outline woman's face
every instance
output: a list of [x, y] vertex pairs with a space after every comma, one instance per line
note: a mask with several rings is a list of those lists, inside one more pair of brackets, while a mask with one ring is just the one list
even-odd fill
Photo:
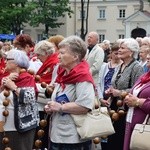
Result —
[[146, 64], [149, 69], [150, 69], [150, 54], [148, 54], [147, 57], [147, 64]]
[[118, 58], [122, 59], [124, 62], [124, 60], [130, 58], [128, 57], [132, 57], [133, 53], [132, 51], [128, 49], [126, 45], [123, 43], [120, 45], [120, 47], [118, 51]]
[[145, 45], [146, 46], [150, 46], [150, 42], [147, 40], [143, 40], [142, 42], [142, 46]]
[[147, 53], [148, 55], [147, 49], [146, 51], [147, 46], [141, 46], [139, 54], [140, 60], [145, 61], [147, 58]]
[[45, 62], [48, 56], [49, 55], [44, 54], [46, 55], [36, 54], [37, 58], [43, 63]]
[[9, 73], [14, 72], [15, 72], [16, 68], [17, 68], [17, 64], [15, 62], [13, 58], [7, 56], [6, 61], [6, 68], [5, 66], [6, 71], [11, 72]]
[[73, 68], [76, 63], [77, 65], [77, 62], [78, 56], [75, 54], [70, 50], [69, 49], [68, 47], [63, 47], [59, 49], [59, 56], [58, 54], [59, 61], [61, 66], [68, 69], [72, 69]]
[[5, 42], [3, 45], [3, 50], [5, 51], [9, 51], [11, 48], [11, 44], [9, 42]]
[[116, 50], [117, 51], [112, 51], [110, 55], [111, 55], [111, 59], [114, 60], [119, 60], [121, 58], [118, 58], [118, 51]]

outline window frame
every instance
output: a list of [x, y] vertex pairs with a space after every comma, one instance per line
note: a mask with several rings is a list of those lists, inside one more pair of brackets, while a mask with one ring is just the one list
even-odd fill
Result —
[[99, 19], [106, 19], [106, 10], [104, 9], [99, 9]]
[[99, 43], [102, 43], [105, 39], [105, 34], [99, 34]]
[[126, 9], [119, 9], [119, 19], [124, 19], [126, 15]]
[[119, 34], [118, 37], [118, 39], [124, 39], [125, 37], [125, 35], [123, 34]]

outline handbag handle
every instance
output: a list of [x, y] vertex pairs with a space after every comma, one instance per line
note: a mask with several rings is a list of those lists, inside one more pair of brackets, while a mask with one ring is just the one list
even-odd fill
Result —
[[[96, 101], [99, 107], [97, 108], [99, 111], [100, 112], [101, 112], [100, 108], [100, 104], [101, 104], [97, 96], [95, 96], [95, 103]], [[93, 110], [96, 109], [95, 107], [96, 104], [94, 104], [94, 106]]]
[[148, 121], [149, 117], [149, 114], [147, 114], [145, 119], [143, 123], [143, 125], [146, 125]]
[[95, 102], [96, 100], [99, 106], [97, 109], [95, 107], [91, 110], [91, 114], [93, 111], [95, 114], [95, 111], [93, 110], [97, 110], [98, 114], [102, 114], [101, 113], [109, 116], [108, 112], [107, 107], [105, 107], [103, 108], [107, 108], [102, 110], [103, 106], [102, 108], [101, 105], [101, 104], [97, 96], [95, 96], [95, 100], [96, 98]]

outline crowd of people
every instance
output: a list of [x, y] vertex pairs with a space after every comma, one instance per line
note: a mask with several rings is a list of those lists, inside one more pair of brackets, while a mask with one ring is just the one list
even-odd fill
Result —
[[[56, 35], [52, 36], [48, 39], [34, 43], [28, 34], [20, 34], [11, 42], [4, 42], [0, 41], [0, 113], [0, 149], [10, 148], [13, 150], [31, 150], [35, 149], [46, 150], [93, 150], [93, 144], [92, 139], [81, 141], [76, 129], [76, 126], [71, 114], [78, 115], [85, 114], [91, 110], [95, 104], [95, 96], [98, 96], [101, 106], [107, 107], [109, 112], [114, 111], [111, 115], [113, 124], [115, 130], [115, 134], [109, 136], [101, 139], [100, 145], [102, 150], [130, 150], [130, 144], [131, 136], [134, 126], [138, 123], [142, 123], [147, 115], [150, 114], [150, 101], [149, 97], [150, 81], [150, 38], [148, 37], [134, 39], [132, 38], [118, 39], [112, 44], [108, 39], [99, 44], [99, 36], [97, 32], [93, 31], [87, 34], [86, 42], [79, 37], [75, 36], [64, 37], [61, 35]], [[21, 116], [20, 120], [25, 124], [27, 122], [27, 127], [21, 125], [17, 125], [15, 117], [16, 113], [16, 96], [18, 100], [22, 99], [21, 104], [23, 112], [28, 114], [28, 116]], [[38, 100], [41, 94], [45, 100]], [[22, 132], [19, 130], [22, 126], [25, 128]], [[29, 106], [32, 108], [29, 115]], [[41, 120], [47, 123], [42, 125]], [[120, 115], [120, 111], [125, 113]], [[114, 113], [116, 116], [112, 117]]]

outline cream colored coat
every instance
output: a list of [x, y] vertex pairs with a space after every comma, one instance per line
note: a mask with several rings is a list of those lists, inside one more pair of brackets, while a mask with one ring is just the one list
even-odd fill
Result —
[[98, 81], [99, 71], [103, 62], [104, 58], [104, 53], [103, 49], [98, 46], [98, 44], [96, 44], [93, 48], [89, 54], [89, 50], [87, 50], [87, 53], [85, 58], [87, 61], [90, 67], [90, 71], [92, 74], [94, 81], [97, 87], [98, 83]]

